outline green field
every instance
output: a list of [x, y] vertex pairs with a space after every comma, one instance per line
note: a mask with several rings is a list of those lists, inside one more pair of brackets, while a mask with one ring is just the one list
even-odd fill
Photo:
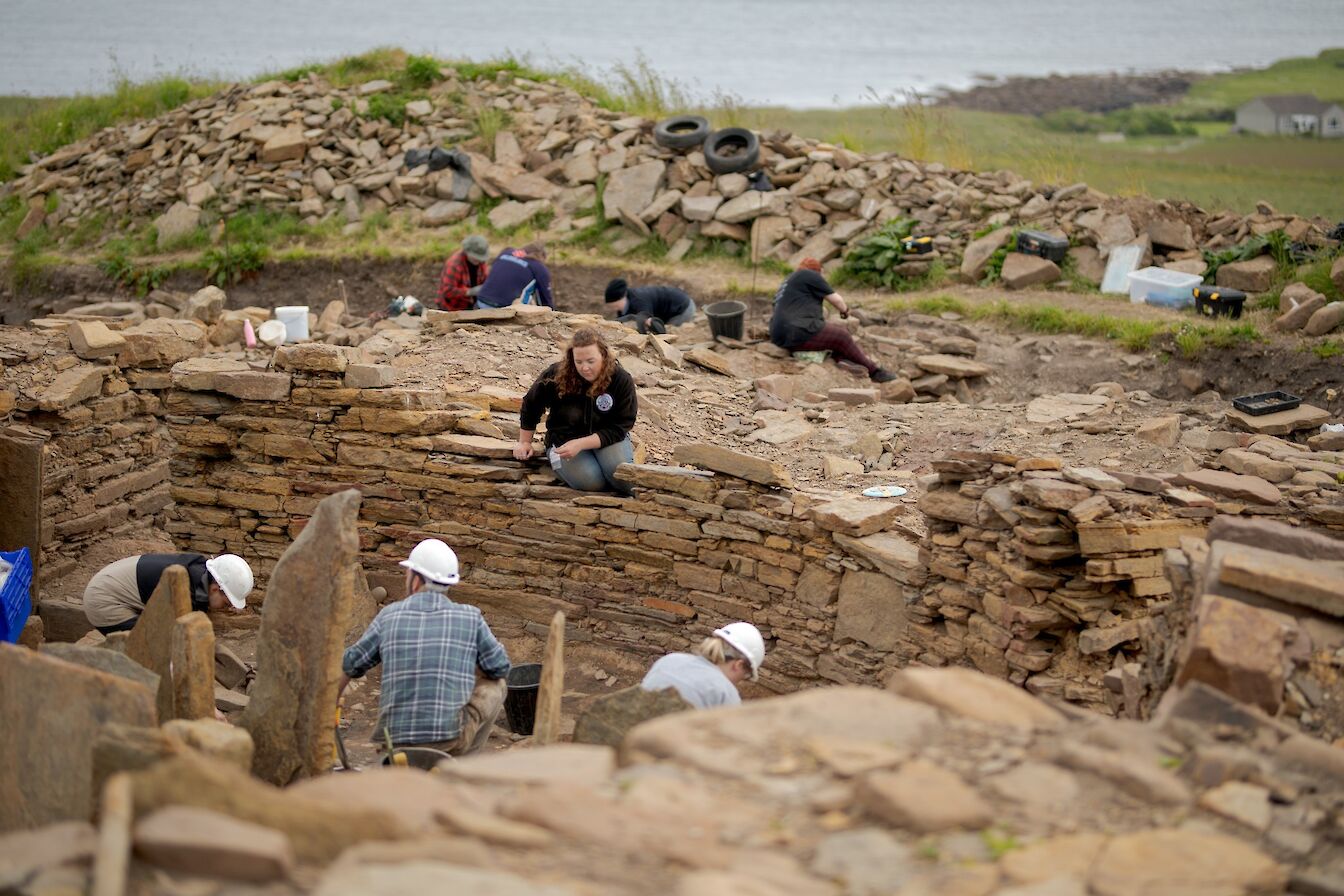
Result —
[[1141, 194], [1192, 201], [1208, 210], [1223, 209], [1249, 214], [1262, 199], [1282, 211], [1344, 220], [1344, 140], [1277, 138], [1229, 134], [1226, 123], [1206, 122], [1197, 126], [1201, 136], [1142, 137], [1115, 144], [1100, 142], [1095, 135], [1058, 133], [1045, 130], [1033, 117], [943, 108], [924, 108], [920, 113], [881, 107], [862, 107], [837, 110], [745, 109], [731, 111], [706, 110], [716, 124], [731, 121], [762, 130], [780, 128], [869, 152], [895, 150], [912, 157], [977, 171], [1012, 170], [1038, 182], [1063, 185], [1083, 180], [1102, 192], [1125, 195]]

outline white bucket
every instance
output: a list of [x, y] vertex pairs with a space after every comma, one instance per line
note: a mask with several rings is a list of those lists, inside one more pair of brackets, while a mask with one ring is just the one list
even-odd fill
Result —
[[274, 318], [285, 325], [286, 331], [285, 343], [292, 343], [309, 338], [308, 320], [309, 306], [282, 306], [274, 309]]
[[258, 339], [262, 344], [272, 347], [277, 347], [284, 343], [286, 339], [287, 332], [284, 324], [277, 320], [269, 320], [264, 322], [258, 327], [256, 335]]

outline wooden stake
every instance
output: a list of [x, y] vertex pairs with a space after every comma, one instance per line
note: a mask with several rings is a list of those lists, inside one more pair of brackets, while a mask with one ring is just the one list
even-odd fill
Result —
[[551, 620], [546, 647], [543, 656], [542, 671], [538, 694], [537, 712], [533, 732], [533, 742], [542, 745], [556, 742], [559, 737], [561, 714], [561, 702], [564, 690], [564, 648], [565, 614], [558, 610]]

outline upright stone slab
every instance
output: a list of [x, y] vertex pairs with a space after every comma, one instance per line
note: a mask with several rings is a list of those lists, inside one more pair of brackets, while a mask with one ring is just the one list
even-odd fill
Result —
[[673, 687], [658, 691], [647, 691], [637, 685], [608, 694], [599, 695], [578, 719], [573, 738], [575, 743], [604, 745], [618, 747], [630, 729], [647, 720], [672, 713], [692, 709]]
[[171, 653], [174, 699], [173, 719], [214, 719], [214, 634], [212, 626], [205, 613], [195, 610], [176, 620], [172, 638]]
[[289, 546], [273, 570], [266, 596], [257, 646], [257, 677], [250, 694], [250, 702], [237, 723], [251, 733], [255, 744], [253, 773], [276, 786], [329, 770], [334, 749], [334, 719], [341, 660], [359, 570], [357, 522], [361, 494], [350, 489], [324, 498], [297, 539]]
[[0, 644], [0, 757], [0, 795], [0, 831], [32, 827], [58, 821], [89, 818], [95, 797], [89, 784], [93, 745], [100, 726], [110, 722], [149, 726], [157, 724], [154, 692], [145, 685], [9, 644]]
[[551, 744], [559, 740], [561, 713], [561, 705], [564, 689], [564, 648], [565, 614], [557, 610], [551, 621], [543, 657], [542, 670], [538, 693], [538, 702], [533, 734], [534, 743], [541, 745]]
[[166, 569], [127, 640], [126, 655], [160, 677], [157, 698], [157, 717], [165, 721], [175, 717], [174, 683], [171, 669], [173, 640], [176, 622], [179, 617], [191, 612], [190, 588], [187, 570], [180, 566], [171, 566]]

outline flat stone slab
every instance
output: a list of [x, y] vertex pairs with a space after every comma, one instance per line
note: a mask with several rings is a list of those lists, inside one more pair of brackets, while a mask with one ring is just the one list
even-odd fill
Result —
[[994, 370], [988, 365], [962, 357], [944, 354], [918, 355], [913, 362], [922, 369], [935, 374], [940, 374], [959, 379], [988, 376]]
[[1039, 397], [1031, 401], [1026, 408], [1027, 421], [1033, 423], [1067, 422], [1107, 411], [1113, 406], [1114, 400], [1104, 395], [1098, 395], [1075, 393], [1061, 393], [1055, 395]]
[[673, 457], [677, 463], [695, 466], [765, 485], [792, 489], [793, 483], [786, 470], [779, 464], [757, 457], [706, 443], [696, 443], [675, 446]]
[[1258, 416], [1253, 416], [1234, 409], [1226, 411], [1226, 419], [1229, 424], [1244, 431], [1260, 434], [1283, 435], [1306, 429], [1318, 429], [1324, 423], [1330, 422], [1332, 418], [1330, 412], [1304, 403], [1296, 409]]
[[1276, 505], [1282, 500], [1282, 495], [1278, 488], [1260, 477], [1213, 470], [1198, 470], [1179, 475], [1176, 479], [1177, 484], [1209, 493], [1268, 506]]

